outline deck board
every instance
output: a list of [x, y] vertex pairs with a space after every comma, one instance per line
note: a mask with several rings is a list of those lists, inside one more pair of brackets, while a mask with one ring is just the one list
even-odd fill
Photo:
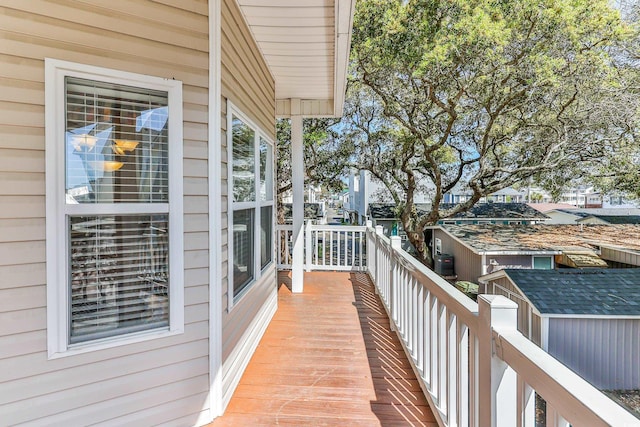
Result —
[[215, 420], [211, 427], [238, 426], [411, 426], [438, 426], [396, 335], [389, 329], [389, 321], [368, 277], [361, 273], [312, 272], [305, 274], [304, 294], [291, 294], [288, 277], [280, 275], [279, 307], [242, 378], [224, 415]]

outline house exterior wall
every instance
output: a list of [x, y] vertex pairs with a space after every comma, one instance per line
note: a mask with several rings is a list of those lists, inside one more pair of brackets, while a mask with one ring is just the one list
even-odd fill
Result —
[[247, 116], [275, 142], [275, 83], [234, 0], [223, 0], [222, 5], [222, 120], [222, 166], [220, 171], [222, 184], [222, 216], [221, 221], [223, 242], [221, 275], [222, 273], [222, 375], [223, 403], [227, 404], [252, 354], [277, 307], [277, 283], [275, 263], [268, 267], [242, 298], [234, 303], [233, 308], [229, 311], [228, 278], [229, 253], [228, 248], [228, 196], [227, 133], [227, 102], [230, 102]]
[[[486, 255], [486, 269], [488, 274], [499, 270], [512, 268], [519, 269], [531, 269], [533, 265], [533, 260], [531, 255]], [[492, 259], [496, 264], [492, 264]]]
[[449, 254], [454, 256], [454, 270], [458, 280], [463, 281], [469, 281], [477, 283], [477, 278], [483, 275], [482, 268], [482, 256], [475, 253], [470, 249], [454, 239], [442, 230], [434, 229], [433, 234], [432, 250], [435, 257], [435, 238], [441, 239], [442, 245], [442, 254]]
[[[0, 185], [0, 375], [0, 423], [8, 425], [31, 423], [35, 425], [78, 425], [88, 423], [118, 425], [148, 425], [170, 422], [174, 425], [195, 425], [208, 417], [209, 367], [209, 341], [207, 125], [208, 119], [208, 2], [189, 0], [178, 2], [97, 1], [76, 3], [41, 1], [11, 2], [11, 6], [0, 6]], [[184, 151], [184, 266], [185, 332], [178, 335], [48, 360], [47, 351], [45, 228], [45, 147], [44, 58], [52, 58], [124, 71], [175, 79], [183, 82]]]
[[601, 251], [600, 258], [604, 259], [613, 268], [629, 268], [640, 267], [640, 253], [625, 250], [616, 248], [605, 247], [601, 247]]
[[549, 323], [549, 331], [548, 352], [598, 388], [603, 389], [640, 389], [640, 319], [565, 318], [550, 318]]

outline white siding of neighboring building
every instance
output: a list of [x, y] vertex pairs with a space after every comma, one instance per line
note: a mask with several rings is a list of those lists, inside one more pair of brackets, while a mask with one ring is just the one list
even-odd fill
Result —
[[559, 360], [600, 389], [640, 389], [640, 319], [567, 318], [551, 318], [549, 322], [549, 338], [547, 351]]
[[267, 134], [275, 142], [275, 83], [247, 27], [235, 0], [223, 0], [222, 5], [222, 138], [222, 167], [220, 172], [222, 180], [222, 216], [221, 220], [223, 245], [222, 252], [222, 361], [222, 371], [223, 405], [226, 406], [252, 354], [277, 307], [277, 283], [275, 263], [268, 267], [259, 280], [253, 284], [248, 292], [228, 310], [228, 264], [229, 260], [228, 243], [228, 191], [227, 138], [227, 100], [231, 102]]
[[[3, 2], [0, 11], [0, 186], [0, 424], [63, 425], [105, 424], [110, 425], [149, 425], [167, 422], [173, 425], [194, 425], [208, 416], [209, 368], [209, 346], [207, 125], [208, 117], [208, 3], [196, 0], [154, 2], [107, 0], [68, 2], [35, 0]], [[184, 167], [185, 333], [175, 336], [71, 356], [48, 360], [46, 337], [45, 214], [44, 61], [46, 57], [143, 74], [176, 79], [183, 82], [184, 146]]]
[[580, 219], [579, 216], [567, 213], [555, 211], [549, 211], [543, 213], [549, 217], [550, 217], [550, 220], [545, 221], [544, 224], [576, 224], [576, 220]]

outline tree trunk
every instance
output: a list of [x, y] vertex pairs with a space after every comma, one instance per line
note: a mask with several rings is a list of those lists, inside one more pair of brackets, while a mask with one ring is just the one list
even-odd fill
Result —
[[424, 234], [424, 230], [416, 230], [406, 233], [409, 241], [413, 246], [416, 251], [416, 258], [425, 265], [431, 269], [433, 269], [433, 261], [431, 253], [429, 247], [425, 241]]

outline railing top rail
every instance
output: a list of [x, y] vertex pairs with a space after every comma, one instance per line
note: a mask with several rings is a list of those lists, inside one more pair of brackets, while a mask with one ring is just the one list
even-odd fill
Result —
[[502, 331], [498, 328], [493, 328], [493, 335], [496, 345], [496, 355], [514, 369], [523, 379], [529, 385], [546, 400], [553, 403], [554, 407], [566, 420], [574, 425], [603, 426], [640, 426], [640, 420], [613, 401], [605, 396], [600, 391], [517, 331], [512, 330]]
[[[477, 326], [478, 304], [456, 289], [451, 284], [417, 260], [405, 251], [401, 249], [394, 249], [400, 264], [423, 284], [430, 282], [437, 286], [428, 287], [429, 292], [436, 296], [438, 300], [445, 304], [451, 312], [455, 315], [472, 330], [476, 330]], [[387, 249], [391, 249], [390, 239], [385, 236], [377, 235], [376, 235]], [[373, 229], [368, 230], [375, 234]]]
[[322, 231], [331, 231], [354, 232], [362, 232], [366, 231], [367, 227], [365, 226], [341, 225], [332, 225], [314, 224], [310, 226], [311, 230]]

